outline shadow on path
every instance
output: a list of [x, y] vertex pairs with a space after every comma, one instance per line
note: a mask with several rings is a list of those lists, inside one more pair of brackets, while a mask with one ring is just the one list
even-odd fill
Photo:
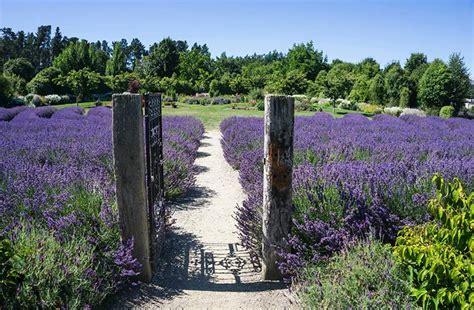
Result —
[[[123, 306], [131, 306], [138, 307], [148, 304], [160, 304], [183, 294], [185, 290], [190, 291], [243, 292], [259, 292], [285, 288], [284, 282], [259, 282], [261, 268], [259, 259], [255, 255], [244, 250], [238, 244], [226, 243], [203, 244], [198, 241], [195, 235], [173, 228], [167, 232], [163, 253], [157, 264], [157, 268], [151, 283], [129, 288], [114, 303], [114, 309]], [[125, 304], [120, 301], [126, 300]]]
[[209, 203], [209, 198], [213, 197], [216, 193], [212, 190], [206, 187], [197, 186], [188, 190], [183, 196], [175, 198], [172, 200], [167, 202], [168, 206], [171, 211], [196, 209], [197, 208], [204, 207]]

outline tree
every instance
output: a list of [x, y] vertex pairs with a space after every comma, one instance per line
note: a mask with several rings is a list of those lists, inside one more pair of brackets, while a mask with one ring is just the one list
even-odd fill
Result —
[[0, 30], [2, 34], [0, 44], [0, 54], [1, 58], [0, 60], [2, 67], [4, 63], [5, 63], [9, 60], [16, 57], [15, 44], [15, 42], [17, 39], [15, 32], [13, 32], [11, 28], [1, 28]]
[[471, 85], [468, 68], [465, 65], [463, 57], [460, 54], [456, 53], [449, 56], [448, 69], [451, 77], [450, 81], [449, 92], [449, 102], [455, 109], [455, 114], [457, 114], [464, 105], [465, 98], [468, 98]]
[[296, 44], [289, 50], [287, 55], [288, 67], [288, 71], [297, 71], [303, 74], [305, 78], [310, 80], [314, 80], [319, 72], [320, 71], [327, 68], [327, 58], [323, 56], [322, 52], [315, 49], [312, 41], [307, 43]]
[[214, 63], [214, 75], [217, 77], [221, 76], [225, 74], [229, 74], [230, 76], [234, 76], [240, 74], [242, 68], [240, 59], [235, 57], [228, 57], [224, 51], [219, 57], [217, 57]]
[[141, 61], [146, 52], [145, 46], [141, 43], [139, 39], [135, 38], [131, 41], [129, 48], [129, 57], [127, 60], [128, 65], [130, 66], [133, 71], [135, 68]]
[[396, 62], [389, 65], [386, 71], [385, 76], [385, 88], [387, 97], [386, 100], [390, 106], [397, 106], [400, 101], [400, 92], [402, 87], [406, 86], [406, 79], [403, 70], [398, 62]]
[[441, 59], [435, 59], [428, 67], [420, 80], [418, 97], [422, 108], [426, 110], [438, 110], [449, 102], [450, 98], [451, 76], [448, 68]]
[[51, 65], [52, 59], [50, 50], [51, 46], [51, 26], [49, 25], [47, 26], [39, 26], [37, 32], [36, 37], [34, 42], [35, 48], [35, 54], [32, 62], [35, 66], [38, 71]]
[[384, 80], [381, 74], [377, 74], [371, 81], [370, 83], [369, 90], [369, 101], [373, 104], [384, 104], [385, 96], [385, 87]]
[[10, 82], [5, 76], [1, 75], [0, 76], [0, 107], [8, 107], [12, 96], [13, 95], [11, 86]]
[[326, 95], [334, 101], [340, 98], [346, 98], [349, 94], [352, 88], [353, 84], [351, 73], [351, 67], [344, 63], [340, 63], [333, 66], [329, 71], [327, 75], [327, 84]]
[[206, 46], [204, 44], [204, 48], [200, 46], [195, 44], [189, 52], [184, 52], [180, 53], [178, 70], [179, 74], [179, 78], [185, 80], [189, 81], [194, 87], [196, 91], [205, 91], [209, 89], [209, 85], [212, 78], [212, 61], [211, 56]]
[[280, 72], [275, 72], [275, 73], [267, 86], [268, 92], [279, 93], [289, 95], [302, 94], [306, 93], [309, 83], [304, 73], [298, 70], [294, 70], [286, 73]]
[[126, 71], [127, 67], [127, 58], [123, 48], [123, 45], [119, 42], [115, 42], [111, 58], [107, 61], [106, 70], [106, 75], [109, 75], [114, 76]]
[[65, 46], [64, 45], [63, 38], [59, 27], [56, 27], [54, 36], [53, 37], [51, 41], [51, 50], [52, 60], [58, 56], [61, 53]]
[[405, 86], [401, 88], [400, 93], [400, 98], [399, 107], [401, 108], [405, 108], [409, 107], [410, 99], [410, 91], [408, 87]]
[[419, 80], [420, 80], [424, 72], [428, 66], [427, 57], [422, 53], [412, 53], [405, 63], [404, 68], [409, 94], [409, 98], [408, 107], [417, 107], [418, 105], [417, 100]]
[[176, 70], [178, 66], [180, 59], [180, 54], [178, 51], [177, 42], [168, 37], [164, 39], [158, 44], [155, 43], [150, 49], [150, 55], [144, 58], [144, 65], [146, 69], [147, 75], [163, 77], [165, 76], [170, 77]]
[[224, 75], [219, 79], [215, 79], [210, 82], [210, 87], [209, 92], [211, 97], [226, 95], [232, 95], [231, 80], [229, 75]]
[[408, 76], [414, 71], [421, 66], [422, 66], [428, 63], [427, 61], [427, 57], [425, 54], [421, 53], [412, 53], [405, 63], [404, 68]]
[[360, 76], [362, 76], [366, 78], [366, 80], [369, 80], [373, 78], [378, 74], [380, 73], [380, 66], [377, 62], [377, 61], [372, 58], [366, 58], [359, 63], [355, 65], [354, 71], [355, 75]]
[[57, 68], [65, 75], [72, 71], [77, 71], [86, 68], [102, 74], [105, 72], [106, 62], [108, 58], [107, 53], [93, 44], [90, 44], [85, 40], [75, 42], [71, 42], [53, 61], [53, 66]]
[[93, 71], [88, 68], [84, 68], [79, 70], [74, 70], [68, 73], [66, 76], [62, 76], [57, 79], [60, 85], [70, 88], [76, 96], [76, 101], [79, 102], [88, 97], [99, 90], [103, 81], [103, 79], [101, 75]]
[[327, 81], [327, 71], [325, 70], [321, 70], [318, 74], [314, 82], [310, 83], [309, 87], [308, 88], [308, 94], [312, 96], [319, 97], [325, 97], [328, 88]]
[[35, 74], [35, 69], [31, 63], [26, 59], [21, 57], [22, 58], [17, 58], [8, 60], [3, 66], [3, 70], [5, 74], [13, 74], [27, 81], [31, 80]]
[[27, 85], [28, 92], [41, 95], [58, 94], [63, 94], [67, 92], [67, 88], [64, 87], [58, 84], [57, 80], [61, 74], [61, 72], [58, 68], [52, 67], [48, 67], [39, 72]]
[[130, 81], [139, 80], [137, 73], [124, 72], [119, 74], [111, 76], [107, 76], [106, 79], [106, 85], [111, 89], [113, 93], [121, 93], [127, 91]]
[[109, 55], [104, 51], [102, 49], [99, 45], [95, 44], [96, 45], [90, 44], [89, 47], [89, 52], [91, 59], [91, 69], [96, 72], [103, 75], [106, 71], [106, 68], [109, 57]]
[[370, 81], [367, 76], [363, 75], [360, 75], [355, 82], [355, 83], [349, 95], [349, 99], [352, 101], [359, 102], [368, 102], [370, 98]]

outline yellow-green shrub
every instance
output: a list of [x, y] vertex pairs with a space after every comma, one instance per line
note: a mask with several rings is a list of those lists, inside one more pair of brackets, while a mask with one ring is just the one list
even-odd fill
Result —
[[446, 182], [439, 175], [435, 175], [433, 181], [437, 190], [436, 197], [429, 202], [429, 211], [434, 218], [432, 222], [412, 227], [405, 227], [398, 236], [394, 249], [394, 254], [398, 262], [409, 271], [413, 287], [411, 293], [424, 308], [450, 308], [471, 309], [474, 305], [474, 239], [472, 231], [474, 227], [474, 193], [466, 194], [463, 185], [459, 179], [455, 178], [452, 183]]

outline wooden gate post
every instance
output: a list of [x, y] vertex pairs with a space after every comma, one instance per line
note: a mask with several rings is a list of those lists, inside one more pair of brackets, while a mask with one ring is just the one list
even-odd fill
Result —
[[263, 257], [262, 276], [264, 280], [276, 280], [281, 279], [281, 274], [277, 267], [277, 253], [278, 249], [287, 247], [286, 240], [290, 232], [292, 207], [292, 177], [293, 155], [294, 115], [294, 98], [287, 96], [278, 96], [266, 95], [265, 100], [264, 133], [264, 177], [263, 200], [263, 234], [262, 251]]
[[144, 282], [151, 282], [152, 268], [150, 260], [150, 230], [148, 218], [147, 199], [147, 190], [145, 182], [145, 163], [144, 128], [141, 96], [137, 94], [115, 94], [112, 99], [113, 103], [113, 143], [114, 165], [116, 180], [116, 192], [122, 238], [123, 243], [133, 238], [134, 242], [134, 257], [141, 263], [142, 268], [139, 279]]

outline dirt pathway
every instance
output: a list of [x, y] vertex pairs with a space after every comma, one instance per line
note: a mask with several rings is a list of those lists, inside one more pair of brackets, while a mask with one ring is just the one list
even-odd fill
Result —
[[118, 308], [122, 307], [184, 309], [282, 309], [296, 306], [290, 302], [290, 293], [280, 282], [260, 282], [260, 262], [254, 254], [244, 250], [239, 246], [233, 217], [235, 206], [243, 201], [244, 195], [238, 181], [238, 172], [234, 171], [225, 161], [220, 143], [220, 131], [207, 131], [200, 147], [196, 165], [199, 172], [196, 178], [196, 188], [185, 197], [175, 202], [172, 208], [173, 212], [174, 228], [168, 235], [160, 267], [152, 284], [144, 285], [124, 293], [113, 305]]

